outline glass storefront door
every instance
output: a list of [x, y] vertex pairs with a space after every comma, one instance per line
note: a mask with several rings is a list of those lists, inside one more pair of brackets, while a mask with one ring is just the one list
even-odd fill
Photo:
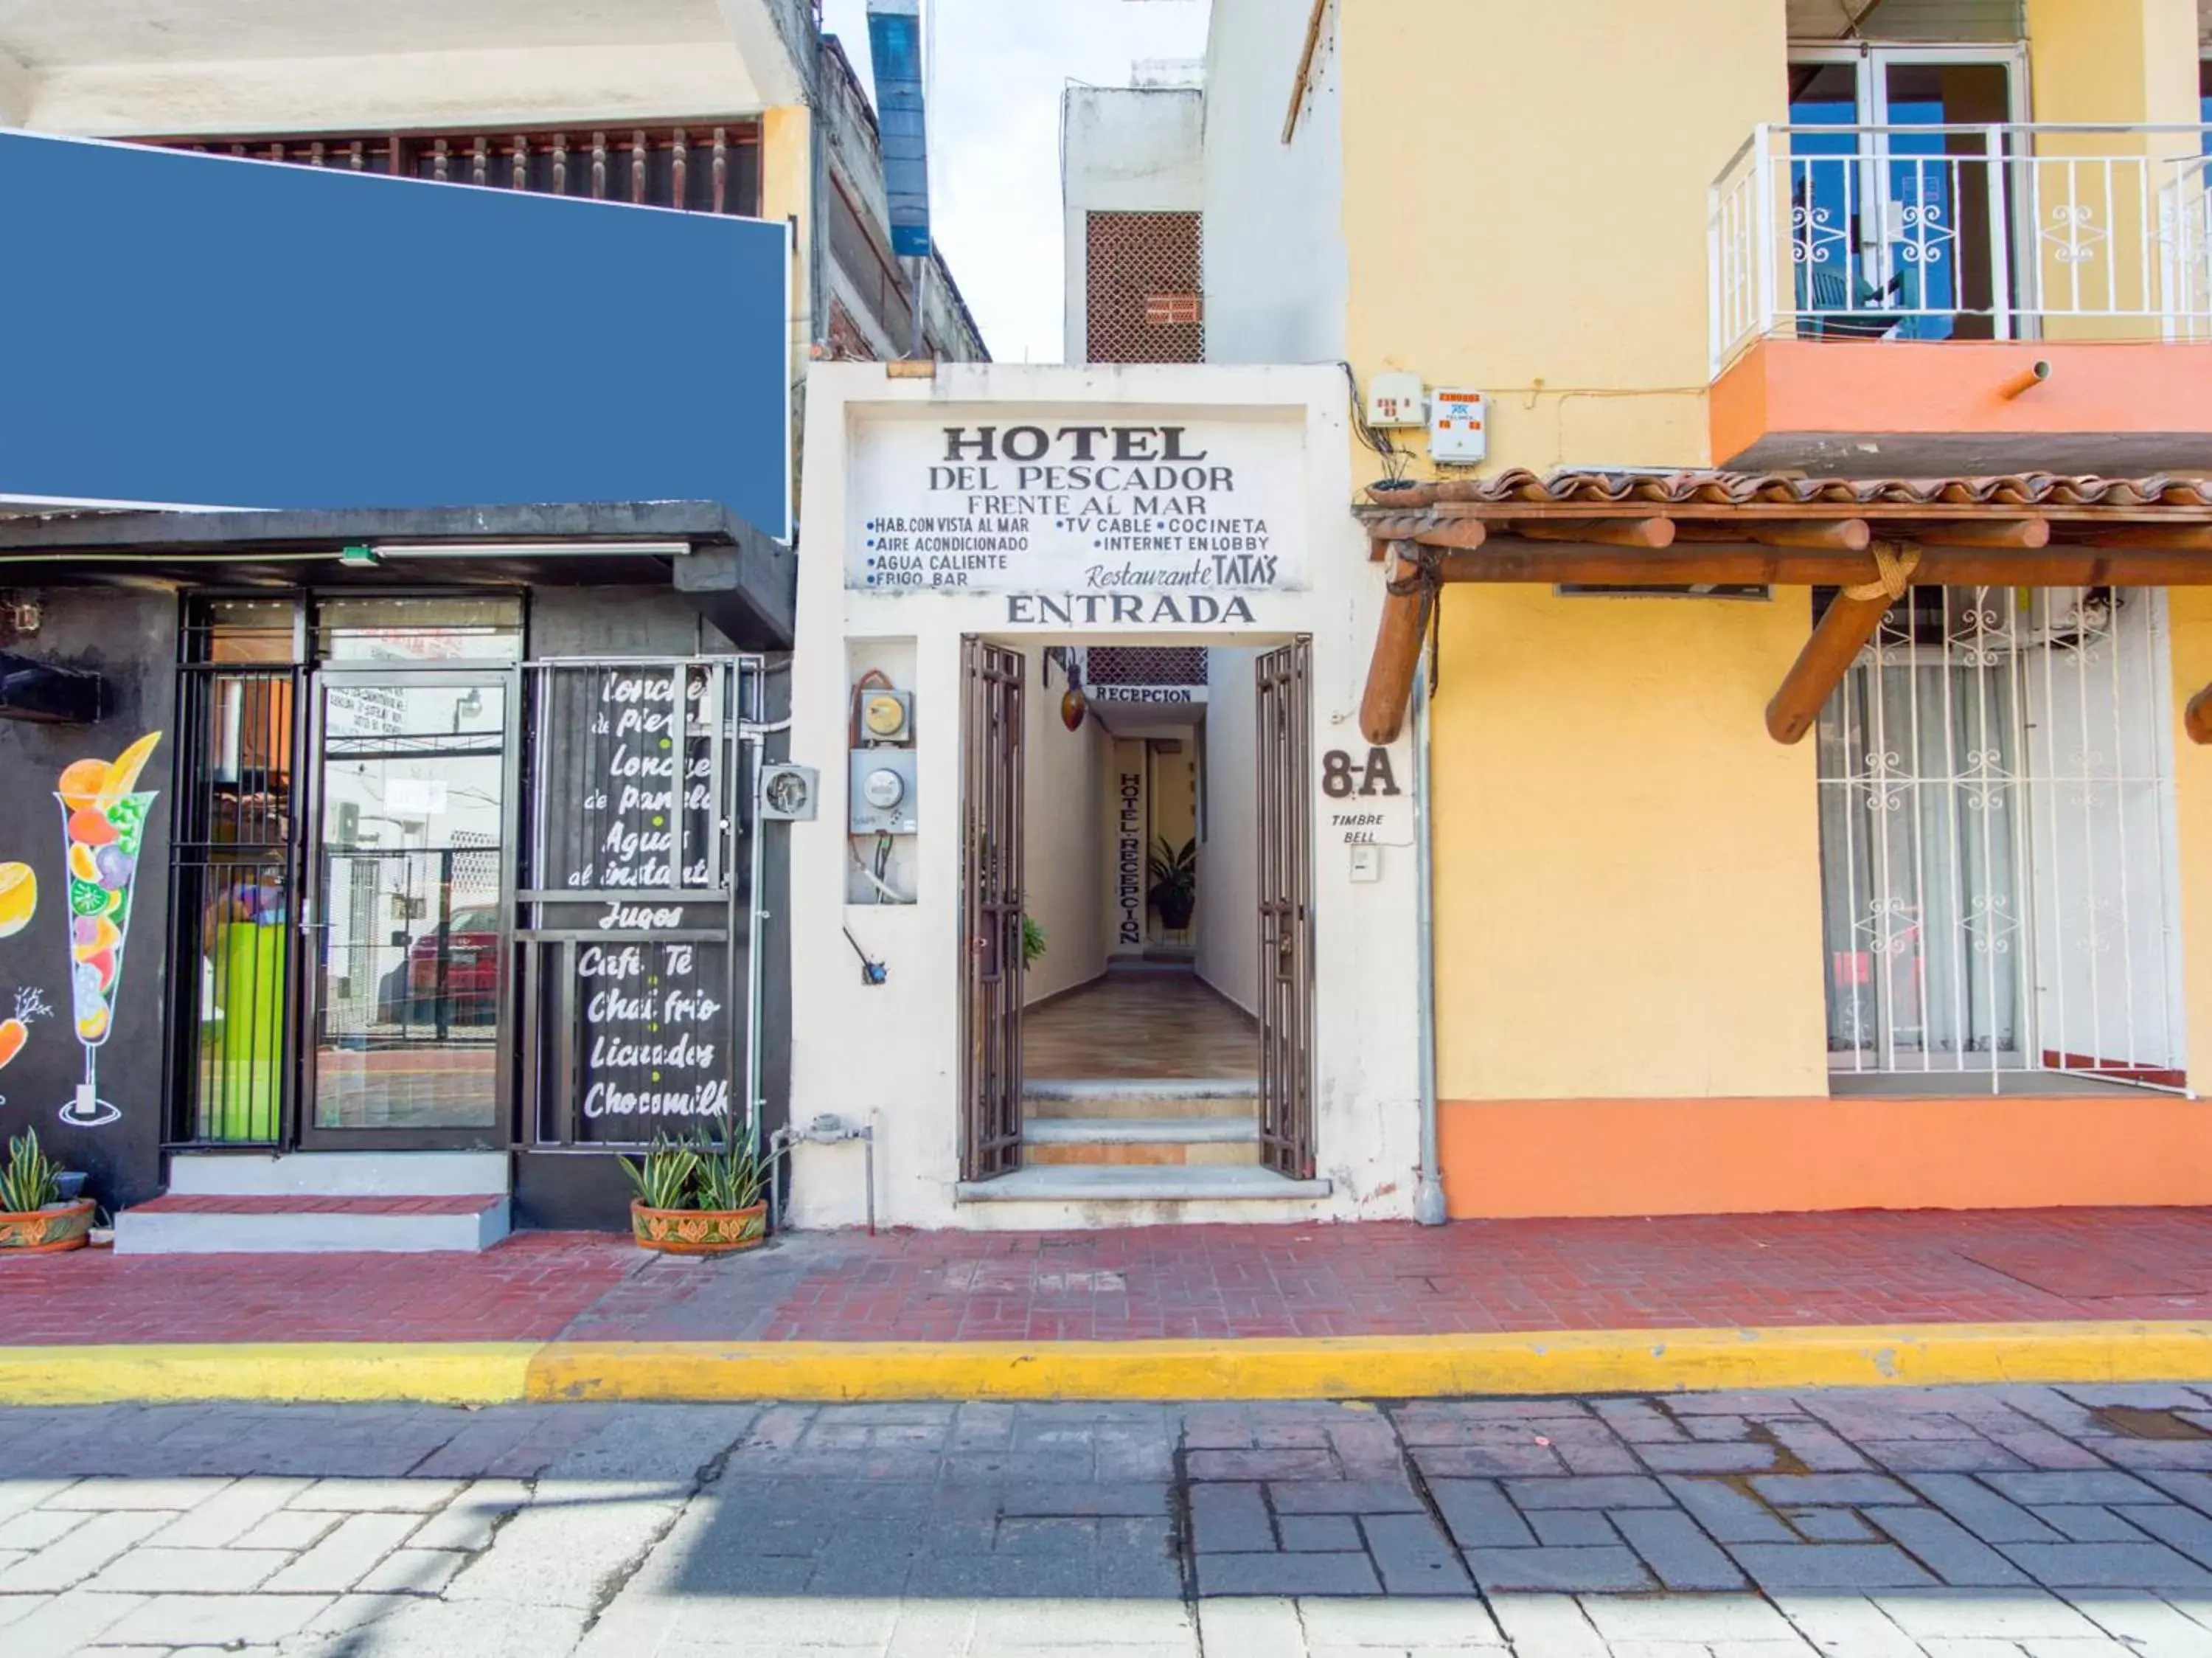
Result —
[[517, 793], [517, 692], [511, 671], [325, 670], [316, 678], [313, 759], [315, 794], [303, 922], [305, 1038], [301, 1142], [329, 1149], [368, 1143], [505, 1146], [511, 1078], [513, 825]]

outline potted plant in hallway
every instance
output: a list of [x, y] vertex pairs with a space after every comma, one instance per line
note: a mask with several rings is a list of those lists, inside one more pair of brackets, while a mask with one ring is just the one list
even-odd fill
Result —
[[1179, 932], [1188, 929], [1195, 905], [1196, 850], [1194, 839], [1186, 841], [1179, 850], [1164, 836], [1147, 861], [1151, 883], [1148, 898], [1167, 930]]
[[63, 1197], [64, 1171], [40, 1148], [35, 1130], [27, 1130], [23, 1135], [9, 1139], [7, 1164], [0, 1171], [0, 1250], [47, 1254], [86, 1247], [95, 1209], [92, 1198]]
[[1024, 969], [1033, 967], [1048, 952], [1048, 940], [1043, 928], [1031, 917], [1025, 914], [1022, 917], [1022, 951]]
[[724, 1119], [720, 1146], [702, 1131], [694, 1137], [658, 1137], [641, 1160], [620, 1159], [638, 1194], [630, 1205], [634, 1240], [642, 1247], [678, 1254], [719, 1254], [757, 1247], [766, 1232], [765, 1166], [730, 1118]]

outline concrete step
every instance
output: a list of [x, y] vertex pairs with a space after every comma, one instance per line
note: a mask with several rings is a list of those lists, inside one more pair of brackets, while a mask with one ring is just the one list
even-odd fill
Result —
[[1115, 1216], [1115, 1224], [1212, 1218], [1209, 1215], [1178, 1213], [1184, 1207], [1203, 1210], [1216, 1204], [1306, 1203], [1329, 1196], [1333, 1186], [1328, 1179], [1294, 1180], [1257, 1167], [1209, 1167], [1076, 1166], [1028, 1167], [988, 1180], [962, 1182], [956, 1188], [956, 1200], [964, 1204], [1094, 1206], [1139, 1204], [1157, 1206], [1158, 1213]]
[[413, 1152], [368, 1151], [270, 1153], [204, 1151], [176, 1154], [171, 1158], [167, 1190], [172, 1196], [428, 1198], [505, 1195], [509, 1190], [508, 1157], [505, 1152], [420, 1151]]
[[115, 1248], [118, 1254], [479, 1252], [501, 1240], [511, 1228], [510, 1199], [504, 1193], [422, 1197], [338, 1197], [308, 1195], [166, 1195], [117, 1214]]
[[1243, 1116], [1041, 1118], [1028, 1120], [1024, 1128], [1024, 1161], [1033, 1167], [1079, 1165], [1235, 1167], [1258, 1165], [1259, 1146], [1256, 1116], [1248, 1113]]
[[1024, 1116], [1030, 1119], [1125, 1118], [1134, 1119], [1230, 1118], [1257, 1120], [1258, 1077], [1253, 1076], [1218, 1078], [1034, 1078], [1024, 1081]]

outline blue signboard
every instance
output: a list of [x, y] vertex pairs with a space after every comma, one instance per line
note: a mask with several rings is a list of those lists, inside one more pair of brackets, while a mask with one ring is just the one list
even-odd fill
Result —
[[932, 251], [926, 135], [926, 99], [919, 0], [871, 0], [868, 15], [872, 62], [893, 250], [896, 257], [927, 258]]
[[501, 505], [678, 499], [717, 501], [775, 537], [789, 536], [788, 230], [783, 223], [0, 131], [0, 497], [175, 505], [310, 509]]

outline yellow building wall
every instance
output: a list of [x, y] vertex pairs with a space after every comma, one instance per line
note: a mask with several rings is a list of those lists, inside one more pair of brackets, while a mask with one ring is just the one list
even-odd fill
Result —
[[1546, 0], [1542, 5], [1395, 0], [1392, 4], [1339, 7], [1352, 359], [1363, 381], [1381, 369], [1419, 371], [1433, 385], [1463, 378], [1490, 393], [1492, 465], [1698, 464], [1705, 458], [1707, 186], [1758, 122], [1786, 119], [1786, 40], [1782, 0], [1700, 0], [1692, 24], [1680, 8], [1644, 0]]
[[[1448, 1099], [1817, 1094], [1826, 1088], [1816, 808], [1811, 748], [1780, 749], [1764, 732], [1760, 713], [1810, 628], [1802, 589], [1757, 604], [1657, 600], [1560, 601], [1546, 590], [1454, 588], [1444, 608], [1441, 689], [1434, 711], [1440, 1094]], [[1712, 0], [1692, 28], [1649, 0], [1555, 0], [1539, 7], [1417, 1], [1340, 9], [1351, 342], [1358, 376], [1401, 369], [1491, 393], [1491, 469], [1706, 463], [1706, 188], [1756, 124], [1786, 116], [1784, 15], [1778, 0]]]
[[[2173, 768], [2179, 868], [2184, 1014], [2191, 1077], [2201, 1091], [2212, 1093], [2212, 864], [2203, 853], [2212, 844], [2212, 747], [2190, 742], [2180, 723], [2188, 699], [2212, 683], [2212, 589], [2191, 587], [2168, 589], [2167, 601], [2173, 693]], [[2207, 1144], [2203, 1172], [2212, 1185], [2212, 1144]]]
[[1447, 1100], [1824, 1094], [1826, 1086], [1817, 822], [1813, 745], [1778, 746], [1765, 732], [1760, 714], [1810, 628], [1805, 590], [1783, 589], [1771, 603], [1667, 600], [1559, 600], [1541, 588], [1460, 587], [1448, 590], [1433, 724], [1439, 1095]]

